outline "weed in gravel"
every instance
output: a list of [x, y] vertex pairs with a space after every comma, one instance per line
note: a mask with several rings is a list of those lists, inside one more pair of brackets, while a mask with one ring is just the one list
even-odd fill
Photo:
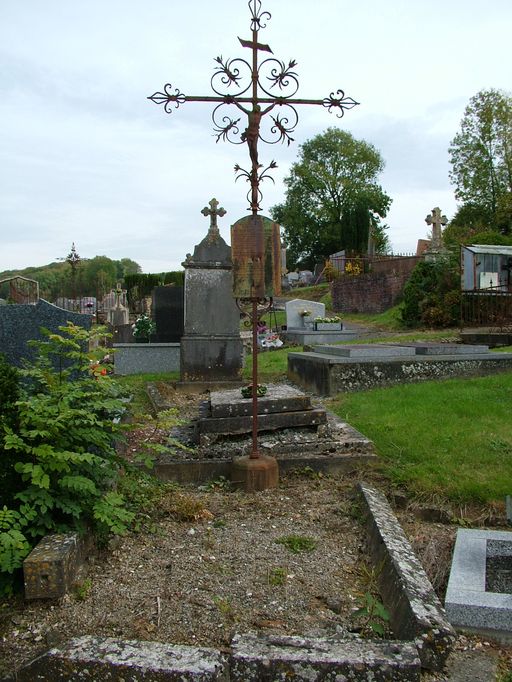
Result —
[[287, 576], [287, 572], [285, 568], [281, 567], [276, 567], [269, 570], [268, 575], [268, 584], [272, 586], [283, 586], [286, 582]]
[[205, 506], [202, 500], [190, 494], [173, 491], [162, 501], [162, 507], [166, 512], [174, 517], [179, 521], [187, 522], [212, 519], [213, 515]]
[[85, 601], [89, 594], [92, 587], [92, 583], [91, 579], [87, 578], [82, 581], [82, 582], [75, 585], [74, 592], [75, 597], [77, 601]]
[[361, 633], [365, 636], [372, 636], [377, 635], [382, 637], [387, 633], [390, 617], [389, 613], [380, 600], [376, 596], [369, 592], [365, 592], [360, 598], [361, 607], [352, 613], [352, 617], [361, 620]]
[[301, 552], [311, 552], [316, 549], [316, 542], [311, 538], [307, 536], [289, 535], [277, 539], [275, 543], [281, 544], [287, 548], [291, 552], [297, 554]]
[[312, 467], [308, 466], [303, 466], [305, 467], [293, 469], [290, 473], [290, 475], [300, 478], [306, 478], [312, 480], [317, 480], [325, 477], [322, 472], [315, 471]]
[[199, 490], [204, 491], [210, 491], [223, 490], [228, 491], [232, 489], [231, 481], [224, 476], [220, 476], [217, 479], [210, 481], [204, 485], [199, 486]]
[[236, 615], [235, 611], [231, 602], [228, 598], [224, 598], [217, 595], [213, 595], [213, 601], [215, 605], [224, 619], [229, 622], [236, 622]]

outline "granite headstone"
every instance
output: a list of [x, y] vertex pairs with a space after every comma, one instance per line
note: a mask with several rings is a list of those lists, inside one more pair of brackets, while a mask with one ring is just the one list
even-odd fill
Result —
[[152, 318], [156, 325], [156, 332], [152, 338], [152, 341], [160, 343], [175, 343], [180, 342], [184, 332], [184, 287], [172, 285], [154, 287], [152, 294]]
[[[286, 315], [286, 323], [288, 329], [297, 329], [304, 328], [304, 322], [313, 322], [315, 317], [325, 317], [325, 304], [313, 301], [298, 299], [294, 299], [285, 303]], [[308, 311], [311, 315], [303, 315], [304, 311]]]

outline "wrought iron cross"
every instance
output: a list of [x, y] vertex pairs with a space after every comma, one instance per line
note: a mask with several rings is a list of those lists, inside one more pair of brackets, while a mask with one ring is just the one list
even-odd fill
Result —
[[[248, 5], [251, 12], [252, 40], [239, 39], [242, 46], [252, 50], [252, 63], [242, 58], [225, 59], [221, 56], [214, 59], [217, 64], [210, 84], [216, 96], [188, 96], [167, 82], [162, 92], [157, 92], [147, 98], [158, 104], [163, 104], [166, 112], [171, 114], [174, 103], [176, 108], [187, 102], [212, 102], [217, 104], [212, 115], [217, 142], [221, 139], [237, 144], [247, 143], [251, 164], [249, 171], [235, 164], [236, 180], [243, 176], [251, 185], [247, 196], [253, 216], [259, 213], [262, 195], [258, 185], [266, 178], [273, 179], [267, 172], [278, 166], [273, 160], [265, 169], [259, 161], [258, 148], [259, 140], [269, 144], [284, 143], [290, 144], [293, 139], [291, 135], [299, 121], [295, 106], [304, 104], [321, 105], [331, 110], [338, 109], [337, 117], [341, 118], [345, 111], [359, 104], [340, 89], [323, 99], [300, 99], [294, 97], [300, 87], [295, 70], [296, 62], [292, 60], [287, 64], [273, 57], [267, 57], [258, 63], [259, 52], [272, 53], [271, 47], [258, 41], [258, 31], [266, 27], [266, 23], [271, 17], [270, 12], [262, 11], [261, 0], [249, 0]], [[241, 119], [222, 112], [224, 107], [233, 105], [247, 117], [246, 128], [241, 132], [239, 125]], [[261, 127], [267, 114], [272, 123], [263, 132]], [[277, 86], [279, 93], [271, 92]]]
[[205, 206], [200, 212], [206, 217], [210, 216], [210, 226], [208, 232], [208, 237], [211, 239], [216, 239], [219, 234], [219, 229], [217, 223], [217, 216], [222, 217], [226, 214], [226, 210], [222, 207], [218, 209], [219, 203], [216, 199], [217, 198], [213, 198], [209, 203], [209, 208]]

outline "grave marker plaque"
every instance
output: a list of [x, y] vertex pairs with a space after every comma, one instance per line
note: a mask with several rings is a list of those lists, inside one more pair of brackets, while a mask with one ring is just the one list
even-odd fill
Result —
[[232, 255], [233, 267], [233, 286], [235, 298], [271, 298], [281, 293], [281, 251], [279, 225], [267, 217], [256, 215], [249, 215], [237, 221], [231, 228]]

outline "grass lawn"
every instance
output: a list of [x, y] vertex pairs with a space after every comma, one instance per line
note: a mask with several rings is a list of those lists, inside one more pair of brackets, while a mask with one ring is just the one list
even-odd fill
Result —
[[338, 396], [329, 403], [331, 409], [374, 441], [378, 452], [382, 459], [385, 473], [398, 485], [402, 485], [414, 494], [444, 497], [455, 503], [502, 501], [507, 494], [512, 494], [512, 421], [510, 417], [510, 406], [512, 402], [512, 372], [493, 376], [467, 379], [456, 379], [403, 385]]

